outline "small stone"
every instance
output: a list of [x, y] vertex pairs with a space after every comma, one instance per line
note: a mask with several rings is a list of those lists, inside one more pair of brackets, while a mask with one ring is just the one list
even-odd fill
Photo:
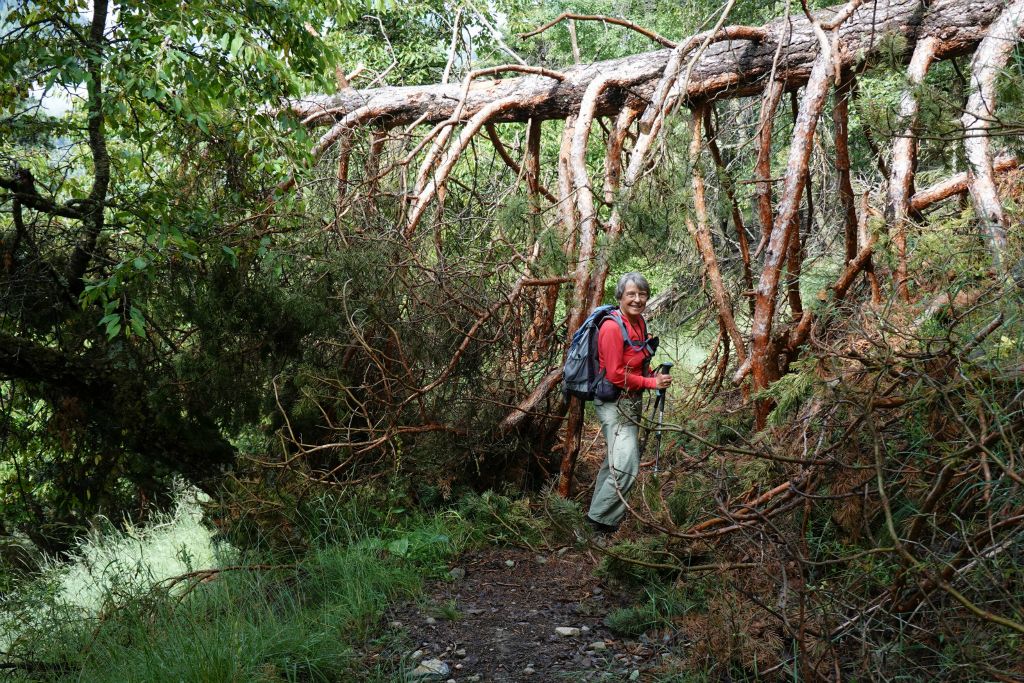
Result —
[[418, 649], [410, 654], [410, 659], [417, 662], [425, 656], [425, 651]]
[[479, 674], [474, 674], [466, 679], [468, 683], [479, 683], [482, 679], [481, 675]]
[[547, 563], [547, 559], [545, 556], [541, 555], [536, 555], [535, 558], [536, 563], [541, 564], [545, 564]]
[[425, 621], [426, 625], [433, 625], [437, 623], [437, 620], [433, 617], [427, 617]]
[[477, 615], [482, 614], [486, 612], [486, 610], [481, 608], [470, 608], [466, 610], [466, 614], [473, 615]]
[[556, 554], [559, 556], [563, 556], [568, 552], [569, 548], [568, 546], [564, 546], [558, 550]]
[[596, 641], [588, 645], [588, 650], [599, 651], [604, 651], [607, 647], [605, 641]]
[[594, 588], [592, 592], [594, 595], [598, 595], [602, 594], [603, 590], [600, 586], [594, 587]]
[[459, 658], [464, 658], [467, 656], [467, 652], [465, 648], [460, 648], [456, 650], [455, 649], [454, 656], [455, 656]]
[[510, 568], [514, 567], [515, 565], [515, 561], [510, 559], [505, 561], [505, 565]]
[[629, 679], [631, 681], [635, 681], [639, 680], [640, 674], [639, 670], [638, 669], [634, 669], [630, 674]]
[[580, 629], [581, 632], [585, 633], [590, 631], [590, 628], [587, 626], [582, 626]]
[[425, 681], [445, 679], [449, 676], [450, 670], [449, 666], [443, 661], [436, 659], [425, 660], [410, 673], [410, 679], [416, 681]]
[[403, 624], [402, 623], [401, 621], [392, 621], [388, 624], [390, 628], [401, 628]]
[[580, 629], [575, 627], [556, 627], [555, 631], [559, 635], [565, 637], [575, 637], [580, 635]]
[[527, 666], [521, 672], [525, 675], [531, 675], [535, 673], [535, 669], [531, 667]]
[[466, 574], [465, 568], [461, 567], [453, 567], [449, 572], [449, 574], [453, 580], [459, 581], [465, 578]]

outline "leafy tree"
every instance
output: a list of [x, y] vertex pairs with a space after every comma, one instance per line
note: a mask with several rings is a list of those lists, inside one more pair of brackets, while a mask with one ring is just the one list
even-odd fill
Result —
[[171, 475], [181, 473], [199, 482], [232, 462], [234, 449], [228, 438], [257, 419], [268, 378], [298, 354], [306, 323], [287, 288], [291, 256], [275, 245], [296, 223], [302, 200], [274, 197], [274, 186], [295, 166], [303, 163], [306, 134], [275, 114], [281, 100], [332, 87], [342, 42], [334, 36], [363, 9], [353, 0], [262, 2], [170, 2], [48, 1], [6, 4], [0, 11], [0, 330], [0, 473], [4, 489], [0, 519], [5, 526], [23, 528], [43, 547], [60, 547], [85, 514], [122, 511], [135, 497], [161, 496]]

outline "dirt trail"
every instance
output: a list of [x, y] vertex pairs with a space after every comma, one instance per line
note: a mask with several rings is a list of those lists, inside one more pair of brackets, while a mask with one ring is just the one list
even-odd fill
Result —
[[[391, 614], [392, 627], [406, 630], [418, 651], [406, 655], [409, 672], [419, 663], [448, 673], [429, 677], [423, 666], [407, 680], [512, 682], [517, 681], [611, 681], [645, 680], [661, 659], [661, 646], [642, 637], [638, 640], [625, 640], [615, 635], [601, 622], [611, 609], [628, 604], [633, 597], [604, 585], [593, 575], [595, 557], [567, 547], [558, 551], [537, 553], [518, 549], [491, 549], [465, 554], [453, 567], [453, 579], [429, 584], [422, 604], [404, 606]], [[579, 629], [560, 636], [558, 629]]]

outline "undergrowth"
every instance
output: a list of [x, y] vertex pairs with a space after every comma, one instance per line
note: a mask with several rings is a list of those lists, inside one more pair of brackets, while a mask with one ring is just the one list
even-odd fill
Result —
[[[398, 650], [400, 637], [382, 631], [382, 614], [396, 601], [416, 597], [425, 577], [444, 576], [451, 556], [480, 539], [475, 527], [457, 510], [428, 515], [365, 499], [353, 503], [323, 495], [304, 509], [313, 516], [301, 520], [304, 543], [291, 549], [257, 544], [243, 551], [212, 542], [213, 531], [191, 515], [164, 521], [159, 529], [106, 530], [89, 538], [72, 564], [53, 564], [6, 595], [1, 628], [6, 643], [3, 661], [15, 681], [283, 681], [394, 680], [396, 656], [377, 656]], [[205, 545], [181, 542], [196, 537], [198, 526], [205, 538]], [[68, 591], [69, 577], [76, 577], [78, 590]], [[495, 498], [490, 503], [505, 506], [511, 501]], [[175, 563], [167, 563], [168, 552], [175, 556]]]

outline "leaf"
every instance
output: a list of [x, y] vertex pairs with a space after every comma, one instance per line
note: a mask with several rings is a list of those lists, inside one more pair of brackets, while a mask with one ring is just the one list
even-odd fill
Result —
[[240, 33], [236, 33], [230, 44], [230, 53], [232, 57], [237, 56], [238, 52], [241, 47], [243, 43], [243, 38]]
[[133, 305], [130, 310], [131, 325], [131, 329], [137, 337], [144, 337], [146, 333], [145, 321], [141, 311]]
[[400, 557], [405, 557], [408, 555], [410, 544], [408, 537], [403, 537], [390, 542], [387, 547], [389, 552]]
[[133, 261], [133, 266], [138, 270], [143, 270], [148, 266], [148, 262], [145, 258], [141, 257], [136, 257]]

